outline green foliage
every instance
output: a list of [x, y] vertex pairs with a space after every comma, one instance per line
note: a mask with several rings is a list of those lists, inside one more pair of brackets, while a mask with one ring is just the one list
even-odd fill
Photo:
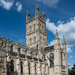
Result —
[[69, 71], [69, 75], [75, 75], [75, 63], [70, 71], [70, 69], [67, 71]]

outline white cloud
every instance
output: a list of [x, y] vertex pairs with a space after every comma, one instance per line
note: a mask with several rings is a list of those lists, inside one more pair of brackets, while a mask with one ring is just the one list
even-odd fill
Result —
[[14, 1], [12, 0], [7, 0], [9, 1], [4, 0], [0, 0], [0, 6], [7, 10], [11, 10], [10, 9], [13, 5]]
[[75, 16], [74, 18], [66, 23], [60, 22], [62, 23], [59, 23], [57, 27], [55, 24], [56, 23], [51, 23], [49, 19], [49, 17], [46, 21], [47, 29], [53, 33], [55, 36], [55, 30], [57, 29], [59, 37], [60, 38], [62, 39], [63, 35], [64, 35], [66, 39], [67, 45], [75, 45]]
[[54, 40], [50, 42], [49, 46], [54, 45]]
[[69, 47], [67, 47], [67, 53], [71, 53], [72, 51], [73, 50]]
[[18, 2], [16, 4], [18, 12], [20, 12], [22, 9], [22, 4]]
[[69, 63], [68, 62], [68, 67], [70, 70], [73, 66], [73, 64]]
[[[53, 33], [55, 36], [55, 32], [57, 28], [59, 39], [60, 37], [60, 42], [62, 42], [63, 36], [64, 34], [66, 41], [67, 47], [67, 51], [68, 53], [72, 52], [72, 47], [75, 46], [75, 17], [73, 18], [72, 18], [68, 21], [66, 22], [68, 23], [61, 22], [63, 21], [58, 21], [57, 23], [58, 25], [56, 27], [56, 24], [51, 22], [50, 21], [49, 17], [46, 21], [47, 29]], [[51, 41], [50, 45], [52, 43]]]
[[46, 5], [50, 6], [51, 7], [56, 7], [56, 6], [60, 0], [37, 0], [38, 2], [42, 2]]
[[69, 59], [73, 58], [73, 56], [70, 56]]

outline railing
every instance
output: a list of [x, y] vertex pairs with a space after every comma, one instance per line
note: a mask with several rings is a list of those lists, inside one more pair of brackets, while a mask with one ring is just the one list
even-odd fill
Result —
[[34, 17], [30, 18], [30, 21], [34, 20], [35, 17], [33, 16]]

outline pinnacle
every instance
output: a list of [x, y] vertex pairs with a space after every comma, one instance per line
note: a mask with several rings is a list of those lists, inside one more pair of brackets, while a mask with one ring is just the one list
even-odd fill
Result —
[[43, 10], [43, 14], [45, 14], [44, 9]]
[[45, 17], [46, 16], [43, 8], [43, 12], [42, 17]]
[[24, 45], [24, 42], [21, 44]]
[[36, 4], [36, 8], [38, 8], [38, 4]]
[[38, 9], [39, 11], [38, 4], [36, 4], [36, 5], [36, 9]]
[[6, 39], [9, 39], [9, 35], [8, 38]]
[[29, 12], [27, 8], [27, 15], [29, 15]]
[[16, 41], [14, 42], [17, 42], [17, 38]]
[[64, 35], [63, 37], [63, 44], [66, 44], [65, 41]]
[[57, 29], [56, 30], [56, 34], [55, 38], [58, 38]]

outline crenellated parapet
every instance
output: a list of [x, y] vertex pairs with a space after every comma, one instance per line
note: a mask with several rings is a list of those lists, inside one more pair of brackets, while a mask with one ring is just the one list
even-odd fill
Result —
[[[35, 46], [34, 48], [30, 48], [26, 46], [16, 43], [18, 42], [10, 41], [9, 39], [5, 39], [4, 37], [2, 38], [0, 38], [0, 48], [4, 49], [5, 50], [6, 50], [7, 57], [8, 56], [11, 58], [18, 58], [16, 57], [21, 58], [30, 60], [34, 59], [32, 60], [37, 61], [39, 60], [38, 50], [36, 50]], [[42, 60], [43, 61], [41, 57], [40, 60]]]

